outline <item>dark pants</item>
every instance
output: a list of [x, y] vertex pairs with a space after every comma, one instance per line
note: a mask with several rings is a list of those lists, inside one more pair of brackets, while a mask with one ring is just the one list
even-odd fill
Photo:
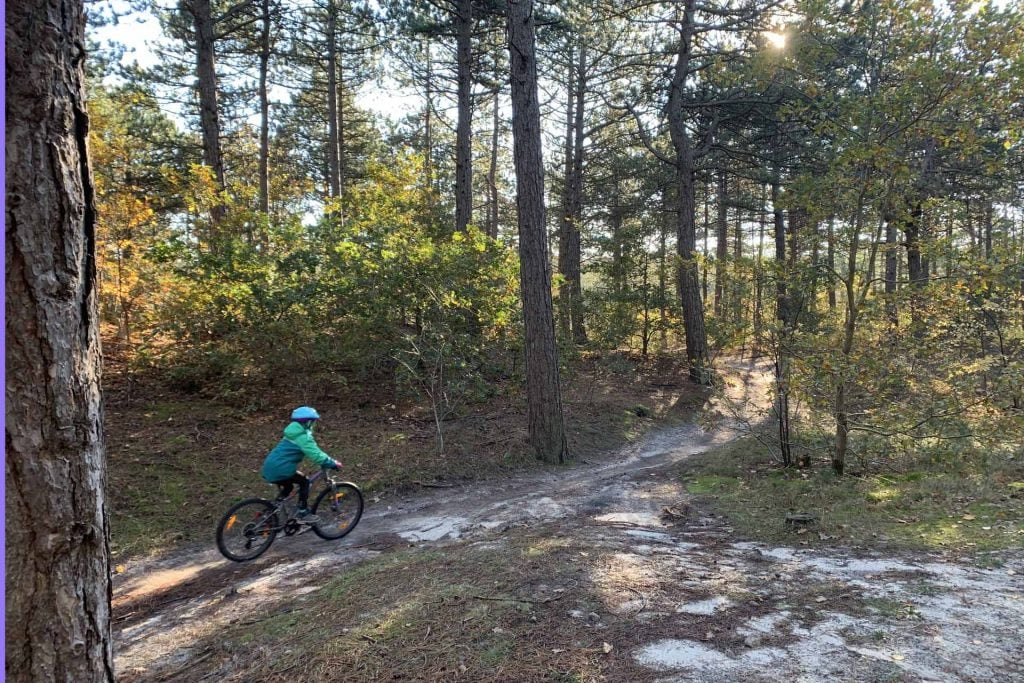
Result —
[[279, 488], [279, 493], [278, 500], [283, 499], [288, 497], [291, 493], [294, 485], [298, 485], [299, 507], [303, 509], [308, 508], [308, 498], [310, 487], [310, 481], [300, 472], [296, 472], [293, 476], [287, 479], [274, 482]]

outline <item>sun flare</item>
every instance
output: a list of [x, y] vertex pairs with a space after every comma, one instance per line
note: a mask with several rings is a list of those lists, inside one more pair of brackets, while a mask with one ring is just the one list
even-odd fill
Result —
[[771, 46], [780, 49], [785, 47], [786, 43], [786, 35], [782, 33], [769, 31], [764, 33], [765, 38], [766, 38]]

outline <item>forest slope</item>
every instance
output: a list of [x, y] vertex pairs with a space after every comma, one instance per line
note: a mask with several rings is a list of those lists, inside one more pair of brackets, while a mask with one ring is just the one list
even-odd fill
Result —
[[[305, 535], [281, 541], [263, 558], [247, 566], [228, 563], [211, 550], [170, 555], [159, 562], [138, 562], [117, 578], [114, 598], [117, 654], [120, 680], [394, 680], [645, 680], [1009, 680], [1024, 674], [1018, 626], [1024, 613], [1024, 557], [1018, 550], [991, 555], [987, 568], [936, 553], [807, 546], [794, 538], [790, 544], [764, 544], [742, 539], [724, 518], [698, 508], [680, 476], [679, 465], [731, 439], [734, 433], [722, 423], [707, 432], [693, 424], [664, 428], [602, 462], [396, 496], [372, 505], [357, 529], [344, 542], [326, 543]], [[732, 395], [763, 396], [763, 372], [728, 386]]]

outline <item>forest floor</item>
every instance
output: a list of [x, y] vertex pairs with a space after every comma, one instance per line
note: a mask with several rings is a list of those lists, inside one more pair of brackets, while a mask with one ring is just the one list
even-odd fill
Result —
[[[788, 543], [750, 541], [687, 486], [687, 467], [711, 456], [737, 436], [721, 403], [712, 400], [703, 411], [724, 413], [705, 430], [695, 422], [663, 426], [630, 445], [564, 468], [549, 468], [463, 482], [453, 488], [387, 490], [368, 496], [368, 510], [357, 528], [342, 541], [326, 542], [308, 534], [279, 539], [266, 555], [246, 565], [227, 562], [206, 542], [128, 561], [114, 578], [115, 657], [120, 681], [416, 680], [421, 681], [1007, 681], [1024, 679], [1024, 554], [1018, 547], [974, 557], [939, 551], [879, 549], [793, 534]], [[735, 363], [724, 393], [755, 410], [765, 393], [765, 369]]]
[[[147, 375], [127, 375], [112, 343], [107, 343], [105, 434], [107, 438], [113, 557], [117, 565], [185, 544], [208, 541], [222, 512], [234, 501], [269, 491], [258, 474], [264, 456], [279, 440], [292, 406], [314, 404], [324, 417], [316, 427], [318, 445], [343, 463], [342, 476], [358, 482], [365, 493], [391, 495], [538, 470], [539, 464], [528, 450], [524, 398], [515, 379], [497, 378], [488, 388], [490, 396], [463, 403], [457, 413], [443, 422], [444, 450], [438, 449], [437, 430], [428, 404], [384, 378], [349, 382], [335, 375], [310, 376], [279, 385], [250, 386], [234, 395], [212, 386], [197, 395], [175, 390]], [[621, 353], [587, 354], [569, 363], [561, 375], [570, 450], [577, 459], [587, 460], [635, 441], [649, 429], [686, 421], [708, 401], [708, 393], [688, 382], [683, 362], [665, 355], [644, 360]]]

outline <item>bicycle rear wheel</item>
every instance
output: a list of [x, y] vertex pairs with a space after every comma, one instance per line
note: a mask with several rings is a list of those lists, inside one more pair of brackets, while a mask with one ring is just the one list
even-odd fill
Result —
[[280, 528], [275, 506], [265, 499], [251, 498], [242, 501], [231, 507], [219, 522], [216, 533], [216, 540], [218, 548], [225, 557], [233, 561], [240, 562], [256, 559], [270, 547]]
[[322, 538], [329, 540], [342, 538], [354, 529], [361, 517], [363, 510], [363, 498], [360, 490], [356, 485], [348, 482], [334, 484], [323, 490], [317, 498], [312, 508], [313, 513], [317, 515], [321, 521], [313, 526], [313, 531]]

